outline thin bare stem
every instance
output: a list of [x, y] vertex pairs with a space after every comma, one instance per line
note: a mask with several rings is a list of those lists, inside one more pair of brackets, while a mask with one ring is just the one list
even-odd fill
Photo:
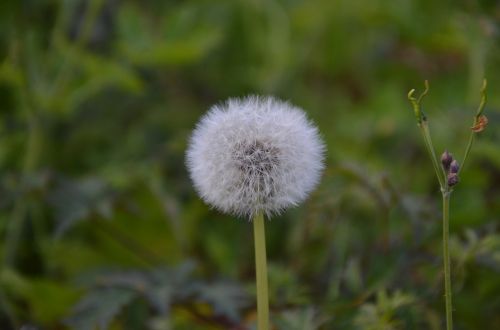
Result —
[[460, 174], [460, 173], [463, 168], [468, 157], [474, 141], [475, 132], [471, 132], [466, 149], [463, 159], [460, 166], [458, 174]]
[[450, 199], [451, 191], [443, 192], [443, 259], [444, 271], [445, 293], [445, 298], [446, 320], [447, 330], [453, 330], [452, 309], [452, 301], [451, 278], [450, 258], [449, 251], [449, 211]]
[[439, 183], [441, 188], [441, 190], [445, 189], [446, 184], [444, 172], [438, 161], [433, 145], [428, 126], [427, 119], [418, 125], [421, 130], [424, 140], [425, 145], [428, 152], [432, 161], [433, 167], [437, 177]]
[[422, 135], [424, 139], [424, 143], [429, 154], [431, 158], [435, 172], [442, 191], [445, 187], [445, 177], [444, 173], [439, 164], [432, 141], [429, 130], [427, 118], [425, 114], [421, 108], [421, 102], [427, 94], [429, 90], [429, 84], [427, 80], [425, 80], [425, 89], [423, 93], [417, 98], [414, 97], [415, 90], [413, 88], [408, 94], [408, 98], [412, 105], [417, 120], [417, 124], [421, 131]]
[[264, 217], [262, 213], [258, 213], [253, 219], [254, 233], [255, 253], [256, 275], [257, 304], [258, 330], [269, 330], [269, 310], [268, 289], [267, 268], [266, 251], [265, 228]]

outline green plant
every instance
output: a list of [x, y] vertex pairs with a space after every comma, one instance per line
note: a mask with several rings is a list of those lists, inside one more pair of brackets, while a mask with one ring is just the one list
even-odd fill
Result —
[[[417, 120], [417, 124], [421, 131], [426, 148], [430, 156], [441, 189], [442, 197], [443, 236], [442, 240], [443, 248], [443, 262], [445, 289], [445, 297], [446, 325], [448, 330], [453, 329], [452, 304], [451, 271], [450, 267], [449, 236], [450, 200], [453, 188], [459, 181], [459, 174], [461, 169], [458, 163], [446, 149], [441, 158], [441, 165], [439, 164], [432, 141], [427, 117], [421, 109], [421, 102], [423, 98], [429, 92], [429, 84], [426, 79], [424, 92], [416, 99], [413, 95], [415, 91], [413, 88], [408, 94], [408, 98], [412, 105]], [[476, 134], [484, 130], [488, 122], [488, 118], [482, 114], [486, 103], [486, 92], [487, 82], [485, 78], [482, 86], [480, 103], [475, 115], [469, 139], [462, 162], [462, 169], [468, 157]]]

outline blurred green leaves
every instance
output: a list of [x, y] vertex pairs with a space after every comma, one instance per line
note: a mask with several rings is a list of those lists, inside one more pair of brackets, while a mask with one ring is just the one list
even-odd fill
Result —
[[117, 46], [118, 52], [131, 63], [143, 67], [161, 69], [172, 67], [180, 67], [198, 62], [208, 55], [219, 42], [222, 36], [220, 29], [215, 25], [206, 20], [201, 9], [191, 5], [179, 9], [164, 17], [154, 27], [152, 22], [138, 10], [137, 5], [127, 4], [120, 8], [118, 19], [118, 32], [120, 40]]
[[120, 312], [124, 305], [128, 304], [134, 297], [134, 292], [123, 289], [105, 289], [98, 292], [91, 293], [87, 296], [75, 306], [75, 314], [77, 314], [65, 322], [72, 328], [78, 330], [107, 329], [110, 323], [116, 315]]
[[[144, 299], [159, 315], [168, 317], [174, 308], [184, 309], [195, 318], [203, 318], [210, 323], [226, 325], [235, 324], [240, 321], [240, 310], [248, 305], [248, 298], [242, 287], [235, 283], [221, 281], [205, 283], [193, 275], [194, 267], [192, 263], [187, 262], [173, 269], [158, 268], [151, 271], [103, 271], [80, 278], [81, 282], [91, 286], [91, 291], [75, 306], [71, 317], [65, 322], [77, 330], [89, 330], [98, 327], [105, 329], [123, 311], [123, 307], [138, 299]], [[203, 309], [204, 304], [209, 306], [213, 315], [207, 314]]]
[[359, 311], [354, 321], [359, 329], [370, 330], [388, 330], [403, 329], [402, 324], [394, 319], [394, 316], [397, 310], [412, 303], [414, 300], [412, 296], [396, 291], [393, 295], [389, 296], [385, 291], [379, 291], [376, 296], [376, 303], [367, 303], [361, 306]]
[[[45, 279], [41, 278], [35, 279], [28, 278], [12, 270], [3, 268], [0, 274], [0, 286], [6, 298], [15, 300], [22, 299], [30, 305], [30, 313], [41, 323], [48, 323], [54, 320], [64, 318], [67, 313], [67, 308], [75, 302], [79, 294], [75, 288], [68, 284], [63, 285], [54, 279]], [[20, 309], [15, 311], [23, 315], [29, 311]]]
[[[253, 269], [250, 225], [209, 210], [196, 195], [184, 167], [184, 151], [190, 131], [208, 107], [230, 96], [273, 93], [303, 107], [318, 125], [328, 145], [327, 168], [319, 188], [304, 205], [272, 221], [268, 227], [272, 317], [277, 329], [440, 329], [442, 314], [439, 206], [433, 202], [438, 190], [407, 106], [406, 92], [426, 78], [432, 81], [433, 93], [427, 97], [425, 111], [432, 114], [436, 149], [462, 145], [470, 131], [469, 100], [476, 100], [481, 78], [487, 76], [492, 92], [500, 82], [497, 13], [496, 2], [377, 1], [363, 2], [318, 0], [236, 1], [229, 0], [149, 1], [116, 0], [48, 1], [3, 1], [0, 5], [0, 252], [4, 256], [11, 223], [20, 223], [13, 264], [0, 267], [0, 329], [12, 329], [28, 324], [46, 329], [107, 327], [113, 329], [197, 330], [202, 329], [251, 329], [256, 320], [252, 294]], [[500, 169], [498, 124], [500, 96], [491, 92], [487, 110], [490, 123], [475, 146], [452, 207], [452, 258], [456, 268], [456, 325], [469, 329], [498, 329], [499, 290], [498, 227]], [[196, 267], [184, 265], [187, 260], [196, 260]]]
[[77, 222], [91, 217], [93, 211], [104, 218], [110, 218], [112, 214], [112, 195], [105, 183], [96, 178], [86, 178], [78, 182], [74, 182], [61, 180], [57, 187], [48, 197], [48, 202], [53, 206], [55, 220], [57, 221], [57, 225], [55, 229], [55, 235], [60, 236], [70, 228]]

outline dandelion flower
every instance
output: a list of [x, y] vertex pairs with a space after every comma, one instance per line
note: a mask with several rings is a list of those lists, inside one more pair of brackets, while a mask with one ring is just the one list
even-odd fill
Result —
[[251, 96], [241, 99], [230, 99], [222, 104], [213, 106], [198, 124], [192, 135], [187, 153], [187, 165], [191, 178], [198, 193], [205, 202], [223, 212], [251, 218], [260, 213], [267, 216], [278, 214], [288, 207], [296, 205], [305, 199], [318, 182], [323, 168], [324, 146], [317, 129], [308, 119], [301, 109], [272, 97], [263, 97]]

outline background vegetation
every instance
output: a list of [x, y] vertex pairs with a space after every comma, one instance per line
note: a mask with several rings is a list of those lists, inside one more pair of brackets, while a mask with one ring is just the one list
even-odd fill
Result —
[[409, 89], [423, 90], [423, 79], [429, 79], [432, 87], [425, 104], [438, 154], [447, 148], [461, 159], [484, 76], [489, 78], [488, 129], [481, 133], [451, 201], [452, 267], [456, 329], [500, 329], [500, 154], [499, 150], [500, 94], [500, 5], [495, 1], [373, 0], [369, 1], [319, 0], [231, 0], [151, 1], [115, 0], [66, 1], [46, 0], [2, 0], [0, 6], [0, 329], [190, 329], [251, 329], [255, 321], [252, 225], [211, 210], [195, 195], [183, 163], [187, 139], [197, 120], [211, 105], [229, 97], [250, 94], [273, 94], [303, 107], [319, 126], [328, 146], [328, 166], [320, 186], [306, 203], [272, 220], [268, 226], [272, 319], [277, 329], [442, 329], [444, 312], [441, 261], [440, 193], [406, 95]]

